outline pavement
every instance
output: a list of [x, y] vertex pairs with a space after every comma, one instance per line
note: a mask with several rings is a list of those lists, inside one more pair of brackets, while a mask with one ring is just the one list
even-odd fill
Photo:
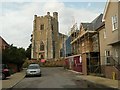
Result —
[[102, 77], [95, 76], [89, 75], [83, 75], [82, 73], [71, 70], [67, 70], [73, 72], [77, 74], [76, 76], [78, 79], [82, 79], [89, 82], [99, 85], [104, 86], [110, 88], [114, 88], [120, 90], [120, 80], [114, 80]]
[[[75, 73], [76, 73], [76, 77], [79, 79], [85, 80], [95, 84], [101, 85], [105, 86], [109, 88], [118, 88], [116, 89], [120, 90], [120, 81], [116, 80], [114, 80], [106, 78], [96, 76], [88, 75], [82, 75], [84, 74], [71, 70], [67, 70]], [[11, 88], [20, 82], [25, 76], [25, 72], [23, 69], [23, 71], [16, 73], [10, 76], [10, 77], [5, 80], [0, 80], [0, 89], [3, 88]]]
[[3, 87], [0, 87], [1, 88], [11, 88], [21, 81], [25, 76], [25, 70], [20, 71], [22, 72], [18, 72], [13, 74], [9, 77], [4, 80], [0, 80], [1, 83], [2, 81], [2, 85], [1, 86]]

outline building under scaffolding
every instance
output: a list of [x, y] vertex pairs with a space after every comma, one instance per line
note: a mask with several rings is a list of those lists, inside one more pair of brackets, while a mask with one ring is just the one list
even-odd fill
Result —
[[[91, 23], [81, 23], [79, 32], [77, 30], [74, 30], [75, 28], [74, 27], [72, 28], [73, 29], [71, 33], [71, 36], [73, 37], [71, 41], [71, 45], [72, 45], [72, 52], [73, 52], [73, 55], [77, 55], [77, 54], [80, 54], [82, 59], [82, 72], [83, 74], [100, 73], [100, 55], [99, 55], [99, 35], [97, 30], [101, 27], [102, 24], [102, 14], [100, 14], [98, 17], [92, 21]], [[73, 32], [73, 30], [75, 31]]]

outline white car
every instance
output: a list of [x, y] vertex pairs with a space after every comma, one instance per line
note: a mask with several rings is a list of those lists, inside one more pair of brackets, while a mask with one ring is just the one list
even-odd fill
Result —
[[39, 64], [30, 64], [27, 69], [26, 72], [26, 76], [41, 76], [41, 70]]

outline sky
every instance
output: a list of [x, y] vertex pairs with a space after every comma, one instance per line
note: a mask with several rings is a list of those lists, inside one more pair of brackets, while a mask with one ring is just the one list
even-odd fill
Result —
[[47, 2], [43, 0], [41, 2], [39, 1], [33, 0], [35, 1], [25, 0], [20, 0], [20, 2], [17, 0], [12, 0], [14, 1], [9, 0], [9, 3], [8, 0], [0, 2], [0, 35], [9, 43], [7, 44], [12, 44], [15, 46], [20, 47], [27, 48], [31, 42], [30, 43], [31, 36], [33, 29], [33, 23], [34, 15], [43, 16], [47, 14], [47, 12], [50, 12], [51, 17], [53, 14], [53, 12], [58, 12], [59, 28], [59, 32], [64, 34], [68, 34], [69, 31], [73, 24], [76, 23], [78, 24], [78, 29], [81, 22], [90, 22], [95, 19], [98, 15], [104, 12], [105, 4], [106, 4], [106, 0], [105, 0], [101, 2], [93, 2], [94, 0], [90, 2], [90, 0], [86, 1], [80, 2], [80, 0], [76, 0], [71, 2], [67, 1], [55, 0], [50, 1], [52, 2]]

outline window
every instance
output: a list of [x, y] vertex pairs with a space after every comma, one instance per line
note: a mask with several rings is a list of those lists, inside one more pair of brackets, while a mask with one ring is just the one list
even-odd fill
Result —
[[40, 30], [44, 30], [44, 24], [43, 23], [40, 27]]
[[45, 43], [41, 42], [40, 47], [40, 51], [44, 51], [44, 44]]
[[117, 17], [116, 15], [112, 17], [112, 31], [116, 30], [118, 28], [118, 24]]
[[53, 25], [51, 27], [53, 32], [53, 27], [54, 29]]
[[106, 64], [110, 64], [110, 52], [111, 51], [107, 50], [105, 52], [105, 58]]

